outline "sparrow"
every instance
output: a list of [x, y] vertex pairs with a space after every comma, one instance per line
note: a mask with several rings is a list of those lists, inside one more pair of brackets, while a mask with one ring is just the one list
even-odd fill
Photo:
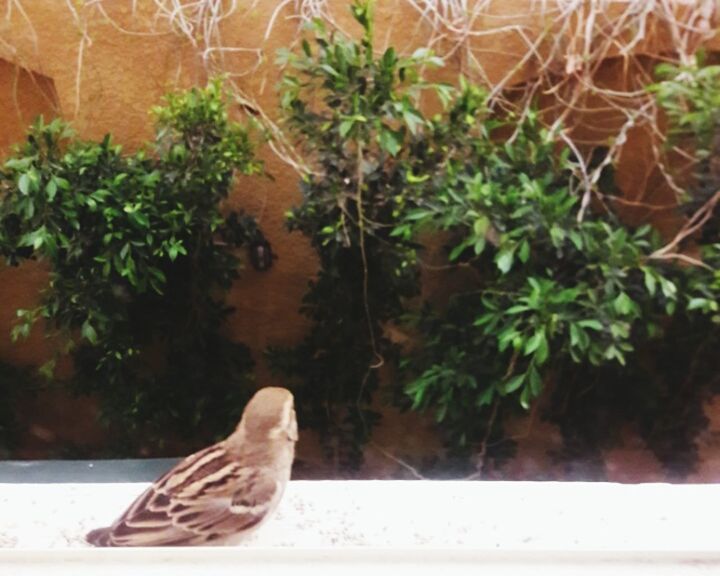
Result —
[[152, 484], [111, 526], [94, 530], [85, 535], [87, 542], [95, 546], [172, 546], [233, 544], [242, 540], [268, 520], [278, 505], [291, 474], [295, 442], [299, 439], [292, 393], [282, 387], [267, 387], [259, 390], [245, 407], [241, 420], [234, 432], [224, 440], [189, 456]]

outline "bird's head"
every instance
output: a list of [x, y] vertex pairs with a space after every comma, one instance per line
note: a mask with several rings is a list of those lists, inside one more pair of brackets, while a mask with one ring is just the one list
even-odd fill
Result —
[[267, 387], [259, 390], [248, 403], [245, 409], [237, 431], [250, 441], [265, 441], [296, 442], [298, 438], [297, 426], [293, 395], [288, 389], [277, 387]]

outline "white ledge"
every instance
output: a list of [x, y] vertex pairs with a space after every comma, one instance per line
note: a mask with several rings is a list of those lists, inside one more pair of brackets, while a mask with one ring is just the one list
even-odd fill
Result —
[[81, 575], [150, 574], [229, 574], [256, 567], [265, 574], [286, 573], [290, 566], [313, 566], [313, 573], [365, 573], [375, 565], [390, 565], [422, 574], [441, 570], [451, 573], [476, 573], [478, 566], [486, 566], [494, 574], [572, 575], [581, 574], [720, 574], [720, 540], [713, 526], [720, 514], [720, 485], [626, 485], [599, 483], [340, 481], [292, 481], [274, 519], [239, 548], [99, 550], [87, 548], [82, 537], [90, 529], [110, 523], [148, 484], [0, 484], [0, 573], [15, 576], [55, 573]]

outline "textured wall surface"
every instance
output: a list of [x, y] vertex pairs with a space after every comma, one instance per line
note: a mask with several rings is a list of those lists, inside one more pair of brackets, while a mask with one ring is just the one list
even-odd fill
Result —
[[[149, 109], [169, 90], [206, 82], [208, 62], [221, 62], [224, 69], [235, 74], [234, 82], [273, 117], [277, 101], [276, 84], [281, 72], [273, 62], [276, 48], [292, 45], [298, 34], [301, 18], [310, 3], [263, 0], [243, 4], [219, 24], [213, 45], [198, 27], [189, 38], [181, 28], [181, 20], [167, 20], [172, 7], [191, 3], [156, 0], [71, 2], [36, 0], [0, 1], [0, 154], [22, 138], [24, 128], [36, 114], [59, 115], [71, 121], [81, 138], [98, 139], [108, 132], [127, 149], [135, 149], [153, 135]], [[262, 274], [247, 268], [228, 299], [236, 309], [231, 326], [232, 336], [249, 344], [259, 360], [266, 345], [292, 343], [301, 337], [306, 325], [296, 310], [317, 263], [305, 238], [285, 232], [284, 213], [299, 197], [296, 173], [266, 147], [259, 152], [274, 179], [240, 179], [229, 203], [256, 215], [279, 257], [271, 271]], [[468, 66], [467, 55], [471, 54], [490, 84], [523, 82], [541, 73], [557, 78], [572, 76], [583, 39], [572, 16], [568, 27], [559, 29], [553, 44], [533, 42], [553, 21], [553, 3], [508, 0], [483, 3], [487, 6], [471, 25], [476, 34], [469, 39], [470, 53], [438, 41], [437, 52], [450, 51], [444, 76], [451, 79]], [[47, 279], [42, 264], [28, 263], [15, 270], [0, 266], [0, 359], [18, 364], [38, 364], [52, 354], [54, 343], [36, 328], [30, 340], [13, 346], [8, 338], [17, 307], [32, 306]], [[91, 401], [48, 395], [24, 401], [20, 415], [35, 422], [26, 443], [26, 456], [40, 455], [48, 446], [97, 437]], [[603, 54], [594, 71], [595, 82], [609, 90], [628, 91], [663, 54], [674, 52], [678, 39], [671, 29], [655, 22], [630, 49], [631, 61], [619, 48]], [[618, 167], [618, 183], [628, 199], [665, 203], [672, 196], [651, 156], [652, 136], [646, 128], [631, 128]], [[429, 40], [431, 12], [421, 13], [406, 0], [384, 0], [378, 3], [376, 36], [382, 44], [393, 44], [401, 52], [411, 51]], [[587, 96], [565, 120], [570, 131], [588, 142], [603, 142], [622, 124], [623, 116], [600, 99]], [[378, 439], [402, 437], [407, 445], [394, 448], [398, 454], [435, 450], [438, 443], [429, 441], [429, 424], [414, 416], [388, 416], [380, 427]], [[343, 29], [354, 32], [345, 0], [316, 3]], [[538, 54], [547, 54], [561, 45], [563, 57], [541, 71], [535, 58], [526, 58], [530, 47]], [[372, 468], [390, 473], [398, 466], [379, 451], [367, 455]], [[627, 2], [609, 2], [604, 25], [611, 26], [627, 7]], [[660, 217], [655, 220], [666, 231], [673, 231], [678, 221]], [[268, 385], [272, 381], [261, 360], [257, 382]], [[527, 448], [533, 455], [541, 454], [554, 433], [549, 430], [539, 448]], [[425, 431], [416, 436], [398, 433], [409, 428]], [[678, 0], [679, 14], [691, 4]], [[647, 215], [639, 209], [628, 216], [642, 218]], [[217, 51], [218, 40], [229, 50]], [[544, 4], [551, 5], [549, 11], [539, 13]], [[71, 425], [66, 414], [76, 414]], [[551, 89], [542, 98], [552, 100]], [[191, 21], [192, 12], [180, 13]], [[653, 461], [645, 469], [655, 470]]]

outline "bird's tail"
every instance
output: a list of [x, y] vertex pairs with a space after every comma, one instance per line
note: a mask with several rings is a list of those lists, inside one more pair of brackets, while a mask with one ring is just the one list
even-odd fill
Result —
[[87, 534], [85, 538], [88, 543], [94, 546], [99, 547], [104, 547], [111, 546], [110, 539], [110, 528], [100, 528], [91, 531]]

